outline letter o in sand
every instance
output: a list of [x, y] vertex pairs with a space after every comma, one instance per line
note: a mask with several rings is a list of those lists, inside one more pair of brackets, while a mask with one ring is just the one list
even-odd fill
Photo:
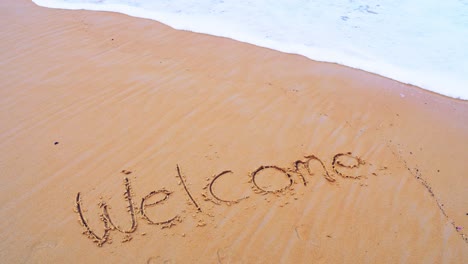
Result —
[[[288, 189], [292, 186], [293, 182], [292, 177], [287, 171], [279, 167], [275, 166], [261, 166], [251, 174], [252, 180], [252, 182], [254, 186], [259, 192], [264, 193], [279, 193], [284, 191]], [[281, 188], [276, 188], [272, 190], [266, 189], [265, 187], [261, 187], [258, 183], [258, 181], [257, 177], [258, 177], [262, 174], [267, 174], [267, 171], [270, 171], [276, 174], [280, 173], [287, 177], [288, 183], [285, 187]]]

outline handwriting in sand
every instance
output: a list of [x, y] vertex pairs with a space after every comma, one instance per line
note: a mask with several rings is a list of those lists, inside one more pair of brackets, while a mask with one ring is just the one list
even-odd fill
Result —
[[[102, 235], [97, 234], [96, 231], [92, 230], [85, 217], [84, 212], [81, 193], [77, 194], [76, 198], [75, 211], [79, 217], [79, 222], [84, 228], [83, 234], [85, 235], [100, 247], [107, 243], [111, 243], [111, 232], [116, 231], [126, 234], [123, 242], [127, 242], [132, 239], [131, 234], [137, 230], [138, 223], [137, 218], [138, 213], [145, 220], [147, 224], [159, 226], [162, 228], [169, 228], [181, 222], [183, 217], [179, 214], [163, 221], [155, 221], [150, 218], [146, 212], [150, 208], [161, 204], [170, 198], [173, 192], [165, 189], [161, 189], [152, 191], [142, 198], [139, 206], [135, 205], [133, 191], [129, 178], [124, 178], [124, 188], [125, 186], [124, 199], [128, 205], [127, 209], [131, 219], [131, 226], [125, 229], [115, 224], [109, 213], [109, 205], [104, 201], [100, 201], [99, 206], [102, 210], [99, 216], [104, 226]], [[317, 162], [322, 169], [323, 176], [328, 182], [332, 183], [337, 180], [330, 175], [325, 165], [320, 158], [314, 155], [308, 155], [302, 159], [296, 160], [290, 168], [283, 168], [273, 165], [261, 166], [256, 169], [249, 175], [251, 187], [256, 194], [283, 194], [291, 190], [294, 183], [298, 180], [302, 185], [307, 186], [308, 183], [307, 178], [314, 175], [310, 167], [310, 162]], [[363, 175], [351, 175], [345, 172], [359, 167], [365, 164], [365, 161], [349, 152], [347, 153], [339, 153], [334, 156], [331, 164], [333, 172], [344, 178], [359, 179]], [[228, 170], [215, 175], [209, 179], [208, 184], [203, 188], [208, 191], [203, 195], [204, 201], [210, 201], [217, 205], [222, 204], [233, 205], [250, 198], [249, 196], [244, 197], [234, 200], [230, 200], [222, 197], [222, 194], [216, 193], [213, 187], [216, 182], [222, 179], [224, 175], [232, 173], [232, 171]], [[269, 170], [273, 170], [280, 173], [288, 179], [287, 184], [281, 188], [269, 189], [263, 187], [257, 183], [257, 178], [260, 172]], [[188, 188], [186, 179], [183, 175], [179, 166], [176, 164], [177, 175], [179, 182], [182, 186], [190, 201], [199, 214], [203, 212], [202, 205], [198, 203]], [[153, 202], [149, 202], [151, 197], [156, 196], [157, 194], [162, 198]], [[122, 173], [129, 174], [132, 172], [123, 170]], [[346, 158], [349, 162], [342, 162]]]

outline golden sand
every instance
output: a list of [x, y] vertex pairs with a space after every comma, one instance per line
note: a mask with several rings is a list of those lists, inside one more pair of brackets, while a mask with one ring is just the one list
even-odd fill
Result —
[[113, 13], [44, 9], [26, 0], [1, 2], [0, 138], [1, 220], [0, 260], [4, 263], [375, 263], [468, 263], [468, 179], [467, 175], [468, 145], [468, 102], [448, 98], [378, 76], [339, 65], [315, 62], [301, 56], [281, 53], [228, 39], [175, 30], [156, 22]]

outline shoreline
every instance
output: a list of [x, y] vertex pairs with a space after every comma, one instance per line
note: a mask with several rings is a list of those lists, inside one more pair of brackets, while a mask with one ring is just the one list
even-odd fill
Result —
[[[312, 259], [316, 262], [438, 262], [466, 262], [468, 255], [466, 236], [468, 228], [466, 161], [468, 157], [468, 101], [452, 98], [370, 73], [337, 64], [313, 61], [301, 55], [289, 54], [221, 37], [176, 30], [158, 22], [110, 12], [75, 11], [40, 8], [28, 0], [3, 2], [1, 12], [7, 22], [2, 23], [3, 50], [10, 51], [1, 54], [0, 113], [1, 179], [4, 187], [0, 200], [2, 217], [0, 251], [5, 262], [85, 262], [142, 262], [155, 263], [167, 261], [238, 262], [303, 262]], [[86, 236], [102, 237], [106, 226], [99, 213], [107, 215], [110, 239], [98, 246]]]
[[[131, 17], [152, 20], [161, 23], [174, 29], [190, 32], [225, 38], [259, 47], [294, 55], [299, 55], [318, 62], [331, 63], [363, 71], [396, 81], [404, 84], [409, 85], [447, 97], [467, 101], [468, 99], [468, 94], [464, 93], [463, 84], [466, 80], [458, 79], [446, 72], [428, 69], [424, 72], [419, 72], [414, 68], [406, 68], [387, 62], [374, 65], [373, 60], [381, 60], [376, 58], [366, 60], [361, 58], [349, 56], [343, 51], [332, 51], [322, 47], [305, 47], [301, 44], [284, 46], [279, 42], [267, 39], [257, 38], [253, 37], [248, 34], [235, 37], [236, 34], [228, 33], [225, 31], [214, 32], [208, 28], [193, 30], [191, 26], [187, 26], [180, 22], [178, 18], [169, 13], [162, 13], [150, 11], [147, 13], [138, 7], [116, 4], [105, 5], [88, 3], [88, 4], [59, 3], [57, 8], [46, 4], [44, 7], [63, 10], [85, 10], [123, 14]], [[438, 88], [444, 86], [452, 87], [450, 89], [440, 90]], [[454, 87], [458, 88], [458, 94], [453, 92]], [[320, 54], [335, 54], [326, 56]], [[437, 75], [437, 78], [432, 78], [433, 75]], [[421, 64], [421, 65], [429, 63], [427, 61]], [[103, 5], [107, 10], [102, 9]], [[426, 76], [426, 78], [421, 78], [421, 76]], [[189, 16], [186, 20], [190, 20]]]

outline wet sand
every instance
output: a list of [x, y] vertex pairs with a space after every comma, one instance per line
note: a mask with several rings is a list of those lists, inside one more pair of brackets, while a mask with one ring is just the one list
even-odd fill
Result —
[[316, 62], [297, 55], [286, 54], [223, 38], [175, 30], [158, 22], [112, 13], [45, 9], [25, 0], [1, 2], [0, 108], [0, 175], [2, 183], [0, 198], [0, 257], [4, 263], [129, 263], [273, 263], [463, 263], [468, 261], [468, 178], [466, 174], [468, 154], [468, 102], [449, 98], [365, 72], [333, 64]]

